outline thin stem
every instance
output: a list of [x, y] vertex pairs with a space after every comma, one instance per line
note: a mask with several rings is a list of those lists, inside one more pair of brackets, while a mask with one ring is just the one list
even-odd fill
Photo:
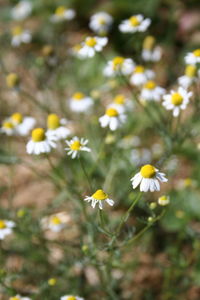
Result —
[[79, 156], [79, 161], [84, 174], [87, 180], [90, 191], [92, 194], [93, 188], [92, 190], [92, 185], [88, 174], [85, 168], [82, 158]]

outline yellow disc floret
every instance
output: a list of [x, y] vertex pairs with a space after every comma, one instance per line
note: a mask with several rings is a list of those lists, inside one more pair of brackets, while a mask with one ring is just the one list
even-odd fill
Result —
[[139, 65], [135, 67], [134, 72], [137, 73], [144, 73], [145, 68], [143, 66]]
[[153, 49], [155, 42], [155, 38], [152, 36], [147, 36], [144, 40], [143, 44], [143, 48], [149, 50]]
[[193, 51], [193, 53], [196, 57], [200, 57], [200, 49], [195, 49], [197, 50]]
[[15, 297], [10, 297], [9, 300], [19, 300], [21, 299], [17, 296], [13, 296]]
[[78, 92], [74, 93], [74, 95], [72, 97], [73, 99], [77, 101], [81, 100], [85, 97], [83, 93], [79, 92]]
[[55, 15], [60, 16], [60, 17], [64, 16], [64, 14], [66, 10], [67, 9], [63, 6], [58, 6], [60, 7], [57, 7], [55, 11]]
[[115, 108], [108, 108], [106, 111], [106, 115], [110, 117], [114, 117], [118, 116], [119, 113], [118, 112]]
[[140, 172], [142, 176], [142, 177], [147, 178], [151, 178], [155, 176], [156, 172], [156, 171], [155, 167], [149, 164], [146, 164], [148, 165], [144, 165], [141, 169]]
[[32, 133], [32, 140], [35, 142], [40, 142], [45, 140], [45, 133], [44, 129], [40, 128], [37, 128], [33, 130]]
[[15, 112], [17, 113], [12, 114], [11, 118], [12, 120], [15, 124], [19, 124], [22, 123], [23, 119], [23, 117], [21, 113]]
[[12, 35], [14, 36], [18, 36], [22, 34], [23, 30], [21, 26], [17, 26], [13, 28], [12, 31]]
[[150, 89], [151, 90], [155, 89], [156, 85], [156, 83], [154, 81], [150, 80], [149, 81], [148, 80], [144, 86], [146, 89]]
[[116, 68], [122, 65], [124, 61], [124, 58], [119, 56], [116, 57], [112, 60], [114, 68]]
[[106, 23], [106, 22], [105, 18], [101, 17], [98, 19], [99, 24], [101, 25], [105, 25]]
[[116, 96], [113, 101], [115, 102], [113, 103], [120, 104], [121, 105], [125, 103], [125, 96], [121, 94], [120, 94]]
[[171, 101], [173, 105], [174, 104], [176, 106], [180, 105], [181, 103], [182, 105], [183, 99], [182, 95], [178, 93], [174, 93], [171, 97]]
[[59, 217], [57, 216], [53, 216], [51, 219], [51, 223], [54, 225], [60, 225], [61, 223], [61, 221]]
[[86, 45], [90, 47], [94, 47], [97, 43], [97, 42], [96, 38], [91, 38], [93, 37], [89, 38], [88, 38], [85, 43]]
[[18, 85], [19, 83], [19, 78], [17, 74], [15, 73], [11, 73], [7, 75], [6, 80], [7, 86], [10, 88], [12, 88]]
[[6, 224], [5, 221], [1, 220], [0, 221], [0, 229], [2, 229], [6, 228]]
[[137, 16], [132, 16], [129, 20], [129, 21], [131, 25], [131, 26], [135, 27], [139, 25], [140, 23], [140, 22]]
[[82, 145], [81, 145], [80, 141], [76, 140], [70, 145], [71, 150], [76, 151], [80, 151]]
[[3, 128], [8, 129], [13, 129], [14, 127], [13, 123], [9, 122], [10, 121], [5, 121], [2, 126]]
[[48, 285], [50, 286], [54, 286], [57, 282], [56, 278], [50, 278], [48, 281]]
[[185, 69], [185, 75], [189, 77], [194, 77], [196, 74], [197, 70], [196, 66], [192, 65], [187, 65]]
[[65, 299], [68, 300], [76, 300], [76, 297], [74, 296], [69, 296]]
[[95, 200], [100, 200], [100, 201], [104, 200], [108, 198], [108, 196], [102, 189], [98, 189], [92, 196], [92, 198], [97, 199]]
[[55, 114], [51, 114], [49, 115], [48, 116], [47, 121], [47, 125], [48, 129], [53, 130], [57, 129], [60, 125], [60, 121], [59, 117]]

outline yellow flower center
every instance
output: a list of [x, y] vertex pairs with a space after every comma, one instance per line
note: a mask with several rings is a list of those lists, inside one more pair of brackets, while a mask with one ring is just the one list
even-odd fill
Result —
[[85, 97], [83, 93], [79, 92], [76, 92], [72, 97], [74, 100], [79, 101], [83, 99]]
[[182, 95], [178, 94], [180, 93], [174, 93], [171, 97], [171, 103], [175, 105], [176, 106], [180, 105], [181, 103], [182, 105], [183, 99]]
[[154, 46], [155, 42], [155, 38], [152, 36], [147, 36], [144, 40], [143, 44], [143, 48], [146, 49], [151, 50]]
[[129, 20], [129, 21], [131, 25], [131, 26], [135, 27], [139, 25], [140, 24], [140, 20], [139, 22], [138, 17], [134, 16], [132, 16]]
[[139, 65], [135, 67], [134, 72], [137, 73], [144, 73], [145, 68], [143, 66]]
[[37, 128], [33, 130], [32, 133], [32, 140], [35, 142], [40, 142], [45, 140], [45, 134], [44, 129], [41, 128]]
[[66, 10], [67, 9], [63, 6], [58, 6], [60, 7], [57, 7], [55, 11], [55, 15], [60, 16], [60, 17], [64, 16], [64, 14]]
[[20, 298], [16, 296], [12, 297], [10, 297], [9, 300], [20, 300]]
[[2, 220], [0, 220], [0, 229], [2, 229], [6, 228], [6, 223]]
[[116, 69], [123, 64], [124, 60], [124, 58], [119, 56], [116, 57], [112, 60], [114, 68], [115, 69]]
[[121, 94], [117, 95], [114, 99], [114, 103], [119, 104], [121, 105], [125, 103], [125, 96]]
[[106, 23], [106, 22], [105, 18], [101, 17], [98, 19], [99, 24], [101, 25], [105, 25]]
[[53, 286], [55, 285], [57, 281], [56, 278], [50, 278], [48, 281], [48, 285]]
[[68, 298], [67, 296], [65, 300], [76, 300], [76, 297], [74, 296], [68, 296]]
[[191, 186], [192, 184], [192, 179], [190, 178], [186, 178], [184, 181], [184, 185], [187, 187]]
[[117, 114], [119, 114], [117, 110], [113, 108], [108, 108], [106, 111], [106, 115], [108, 115], [110, 117], [115, 117], [119, 115]]
[[11, 74], [8, 74], [6, 78], [6, 82], [8, 87], [12, 88], [18, 84], [19, 83], [19, 79], [18, 75], [14, 73], [9, 73]]
[[73, 48], [74, 51], [77, 52], [82, 48], [82, 45], [80, 44], [76, 44]]
[[193, 53], [196, 57], [200, 57], [200, 49], [195, 49], [197, 50], [193, 51]]
[[61, 221], [59, 217], [57, 216], [53, 216], [51, 219], [51, 223], [54, 225], [60, 225], [61, 223]]
[[55, 114], [51, 114], [49, 115], [48, 116], [47, 121], [47, 125], [48, 129], [52, 130], [57, 129], [60, 125], [60, 121], [59, 117]]
[[142, 176], [142, 177], [147, 178], [151, 178], [155, 176], [156, 172], [156, 171], [155, 167], [149, 164], [146, 164], [148, 165], [144, 165], [141, 169], [140, 172]]
[[194, 77], [196, 74], [197, 70], [196, 66], [192, 65], [188, 65], [187, 67], [186, 65], [185, 71], [185, 75], [189, 77]]
[[94, 199], [102, 201], [103, 200], [107, 199], [108, 197], [108, 195], [101, 189], [100, 189], [96, 191], [92, 196]]
[[23, 30], [21, 26], [17, 26], [13, 28], [12, 31], [12, 35], [14, 36], [18, 36], [22, 34]]
[[97, 43], [96, 38], [88, 38], [85, 43], [86, 45], [90, 47], [94, 47]]
[[23, 119], [23, 118], [22, 114], [21, 114], [17, 112], [17, 113], [12, 114], [11, 119], [12, 119], [14, 123], [18, 124], [22, 123]]
[[42, 49], [42, 54], [45, 56], [49, 56], [53, 54], [54, 50], [52, 46], [50, 45], [45, 45]]
[[78, 151], [79, 151], [82, 145], [81, 145], [80, 141], [77, 140], [73, 142], [70, 146], [71, 150]]
[[160, 197], [159, 198], [160, 201], [164, 201], [168, 200], [168, 197], [164, 195]]
[[7, 121], [5, 121], [2, 126], [3, 128], [8, 129], [13, 129], [14, 127], [14, 126], [11, 122]]
[[148, 81], [147, 82], [144, 87], [147, 89], [153, 90], [154, 88], [155, 90], [156, 84], [154, 81], [150, 80]]

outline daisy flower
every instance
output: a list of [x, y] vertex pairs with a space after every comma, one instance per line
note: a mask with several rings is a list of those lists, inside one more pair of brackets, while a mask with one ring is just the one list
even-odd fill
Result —
[[182, 87], [186, 89], [190, 86], [197, 80], [197, 76], [200, 77], [200, 72], [197, 72], [197, 67], [194, 65], [187, 65], [185, 69], [185, 74], [182, 76], [178, 78], [178, 82]]
[[9, 136], [10, 136], [14, 135], [15, 131], [15, 130], [14, 126], [12, 122], [8, 120], [4, 120], [6, 121], [3, 121], [0, 131], [0, 132], [4, 133]]
[[107, 43], [108, 42], [108, 38], [106, 37], [87, 37], [83, 43], [82, 42], [82, 46], [78, 53], [83, 57], [85, 58], [89, 57], [93, 57], [94, 56], [96, 52], [101, 52], [103, 48]]
[[88, 112], [90, 108], [93, 104], [93, 101], [91, 97], [86, 96], [82, 93], [81, 92], [77, 92], [73, 94], [69, 101], [69, 106], [72, 111], [80, 113], [84, 112]]
[[21, 136], [25, 136], [28, 135], [31, 130], [32, 130], [35, 125], [36, 121], [33, 117], [24, 117], [19, 113], [17, 112], [11, 115], [13, 116], [10, 117], [10, 121], [14, 124], [15, 128], [16, 135], [17, 134]]
[[80, 59], [84, 59], [84, 56], [79, 53], [80, 49], [82, 48], [82, 44], [78, 43], [80, 44], [76, 44], [71, 48], [69, 49], [68, 53], [73, 56]]
[[160, 190], [160, 186], [159, 181], [162, 182], [166, 182], [169, 180], [165, 178], [165, 174], [158, 171], [153, 165], [148, 164], [143, 166], [142, 166], [140, 170], [133, 178], [131, 178], [133, 189], [135, 189], [139, 184], [140, 186], [140, 190], [141, 192], [145, 192], [149, 191], [151, 192], [158, 191]]
[[71, 155], [73, 160], [75, 158], [78, 156], [79, 156], [80, 152], [81, 151], [91, 152], [91, 149], [87, 147], [86, 146], [88, 142], [88, 140], [83, 138], [79, 139], [79, 138], [75, 136], [75, 137], [70, 140], [71, 141], [66, 141], [68, 147], [64, 149], [68, 151], [68, 155]]
[[97, 203], [99, 205], [99, 209], [103, 209], [103, 203], [104, 201], [108, 203], [111, 207], [112, 206], [114, 205], [114, 201], [111, 199], [109, 199], [107, 194], [101, 189], [97, 190], [92, 196], [86, 196], [84, 200], [84, 201], [91, 202], [91, 205], [94, 209]]
[[132, 59], [128, 58], [127, 59], [119, 56], [118, 56], [113, 59], [109, 61], [108, 62], [103, 72], [105, 76], [110, 77], [118, 75], [127, 75], [131, 74], [133, 70], [135, 65]]
[[73, 9], [69, 9], [64, 6], [61, 6], [57, 7], [54, 13], [51, 18], [51, 21], [56, 23], [59, 22], [67, 20], [72, 20], [75, 16], [75, 11]]
[[32, 135], [31, 140], [27, 143], [26, 148], [28, 154], [33, 154], [38, 155], [42, 153], [48, 153], [53, 149], [51, 148], [56, 148], [55, 137], [53, 136], [47, 136], [45, 133], [44, 129], [40, 128], [37, 128], [32, 131]]
[[12, 8], [11, 13], [13, 19], [16, 20], [20, 21], [25, 19], [31, 14], [32, 10], [32, 5], [31, 1], [21, 0], [23, 1], [21, 1], [16, 5]]
[[161, 87], [157, 86], [155, 82], [151, 80], [148, 80], [144, 85], [140, 95], [141, 99], [149, 101], [153, 100], [154, 101], [160, 101], [161, 99], [161, 98], [165, 92], [165, 89]]
[[31, 298], [27, 297], [23, 297], [19, 295], [15, 295], [15, 296], [9, 298], [9, 300], [31, 300]]
[[164, 195], [158, 198], [158, 204], [161, 206], [166, 206], [170, 203], [170, 199], [169, 196]]
[[62, 126], [66, 124], [66, 119], [61, 119], [55, 114], [49, 114], [47, 120], [47, 127], [48, 129], [46, 133], [47, 136], [54, 136], [56, 140], [59, 140], [66, 139], [66, 137], [70, 134], [70, 130], [64, 126]]
[[11, 234], [13, 231], [13, 227], [15, 227], [15, 223], [13, 221], [3, 220], [1, 218], [0, 223], [0, 240], [3, 240], [6, 236]]
[[177, 91], [172, 90], [171, 93], [163, 96], [164, 100], [162, 104], [168, 110], [172, 110], [173, 112], [173, 116], [176, 117], [179, 115], [180, 111], [186, 109], [187, 106], [189, 102], [190, 97], [192, 96], [192, 92], [187, 92], [184, 88], [180, 87], [179, 87]]
[[15, 73], [9, 73], [6, 77], [6, 83], [9, 88], [14, 88], [18, 86], [20, 82], [19, 76]]
[[110, 27], [113, 22], [113, 20], [112, 16], [105, 12], [99, 12], [91, 16], [89, 25], [90, 29], [94, 31], [95, 33], [99, 34], [103, 34], [107, 33]]
[[26, 44], [31, 42], [32, 37], [30, 31], [28, 30], [24, 30], [21, 26], [17, 26], [12, 29], [12, 34], [11, 45], [15, 47], [17, 47], [21, 45], [22, 43], [26, 43]]
[[148, 61], [155, 62], [159, 61], [162, 55], [162, 52], [160, 47], [159, 46], [155, 46], [155, 38], [152, 36], [148, 36], [144, 39], [142, 53], [141, 55], [144, 61]]
[[146, 69], [141, 65], [137, 65], [134, 69], [131, 76], [130, 81], [131, 84], [137, 86], [145, 84], [148, 80], [153, 79], [155, 77], [155, 73], [151, 70]]
[[192, 52], [191, 52], [186, 55], [185, 60], [186, 64], [193, 65], [199, 63], [200, 63], [200, 48], [198, 49], [197, 49]]
[[60, 214], [51, 216], [50, 220], [49, 221], [49, 226], [48, 226], [50, 230], [52, 230], [54, 232], [59, 232], [64, 228], [66, 224], [62, 222], [62, 220], [59, 216], [59, 215]]
[[144, 16], [140, 14], [132, 16], [128, 19], [123, 21], [122, 22], [119, 26], [119, 30], [124, 33], [129, 33], [142, 32], [146, 31], [150, 24], [151, 24], [151, 20], [148, 18], [144, 19]]
[[100, 116], [99, 121], [101, 125], [101, 127], [105, 128], [105, 127], [109, 126], [110, 130], [114, 131], [118, 128], [125, 122], [126, 116], [122, 113], [120, 113], [117, 109], [112, 107], [108, 107], [106, 110], [105, 114], [101, 117]]
[[123, 94], [119, 94], [114, 97], [113, 101], [108, 107], [114, 108], [120, 113], [126, 112], [125, 111], [125, 110], [130, 109], [132, 109], [134, 105], [133, 106], [133, 102], [129, 99], [127, 99]]
[[63, 296], [59, 299], [62, 300], [83, 300], [85, 299], [78, 296], [68, 295], [64, 295], [66, 296]]

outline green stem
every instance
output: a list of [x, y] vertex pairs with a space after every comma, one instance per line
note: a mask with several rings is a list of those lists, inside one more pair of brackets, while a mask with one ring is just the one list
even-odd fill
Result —
[[93, 188], [92, 190], [92, 185], [88, 174], [85, 168], [83, 161], [81, 157], [79, 157], [79, 161], [84, 174], [87, 180], [90, 191], [92, 194]]

